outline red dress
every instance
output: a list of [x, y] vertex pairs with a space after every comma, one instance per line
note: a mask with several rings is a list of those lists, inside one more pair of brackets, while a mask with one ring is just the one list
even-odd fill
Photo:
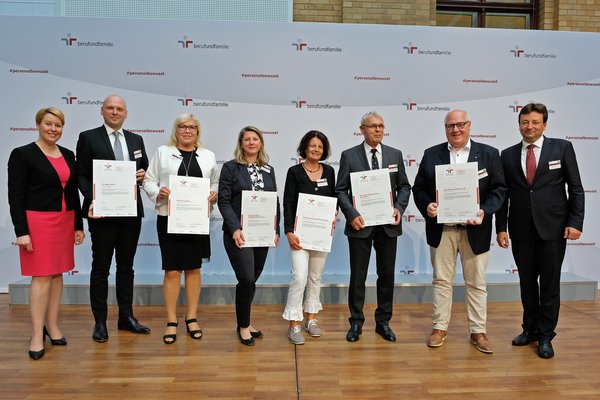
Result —
[[[33, 252], [27, 252], [25, 248], [20, 248], [20, 255], [21, 273], [25, 276], [48, 276], [60, 274], [74, 269], [74, 210], [67, 211], [63, 193], [62, 211], [36, 211], [26, 210], [27, 222], [33, 248]], [[46, 156], [56, 171], [64, 188], [70, 176], [70, 170], [63, 156], [55, 158]]]

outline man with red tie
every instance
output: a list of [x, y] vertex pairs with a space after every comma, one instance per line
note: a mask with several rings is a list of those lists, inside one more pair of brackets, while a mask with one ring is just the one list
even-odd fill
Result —
[[503, 206], [496, 214], [497, 244], [506, 249], [509, 245], [508, 229], [512, 243], [512, 252], [518, 269], [523, 310], [523, 332], [512, 340], [514, 346], [523, 346], [538, 341], [538, 355], [542, 358], [553, 358], [554, 352], [551, 342], [554, 336], [559, 314], [560, 300], [560, 282], [561, 268], [565, 253], [567, 239], [576, 240], [580, 237], [583, 228], [584, 212], [584, 192], [572, 143], [566, 140], [544, 137], [543, 133], [547, 125], [548, 113], [544, 104], [530, 103], [523, 107], [519, 114], [519, 128], [523, 141], [502, 151], [501, 155], [508, 191], [508, 196]]

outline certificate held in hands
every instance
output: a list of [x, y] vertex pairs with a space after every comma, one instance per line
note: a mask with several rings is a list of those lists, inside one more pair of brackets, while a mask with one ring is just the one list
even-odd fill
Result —
[[330, 252], [334, 228], [336, 210], [337, 202], [337, 198], [332, 197], [300, 193], [298, 197], [298, 201], [294, 232], [298, 238], [303, 249], [308, 250], [313, 250], [325, 252]]
[[478, 219], [479, 201], [478, 174], [478, 162], [456, 164], [440, 165], [435, 166], [436, 178], [436, 201], [438, 205], [438, 212], [437, 219], [438, 223], [447, 223], [451, 224], [464, 223], [469, 220]]
[[242, 190], [241, 221], [245, 244], [241, 247], [275, 247], [277, 217], [277, 192], [265, 191], [250, 191]]
[[351, 186], [352, 190], [354, 208], [361, 214], [365, 223], [364, 226], [370, 226], [391, 224], [395, 222], [393, 199], [389, 174], [391, 173], [387, 167], [382, 169], [370, 170], [350, 173]]
[[167, 233], [182, 234], [204, 234], [206, 235], [210, 233], [210, 205], [208, 199], [210, 192], [210, 179], [206, 178], [171, 175], [169, 177], [169, 188], [171, 192], [169, 196], [169, 200], [167, 228]]
[[114, 217], [137, 216], [136, 164], [135, 161], [93, 160], [93, 192], [94, 208], [93, 212], [95, 216], [104, 217]]

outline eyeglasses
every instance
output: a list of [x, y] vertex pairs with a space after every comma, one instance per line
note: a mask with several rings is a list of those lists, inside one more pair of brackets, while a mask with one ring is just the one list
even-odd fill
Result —
[[184, 131], [188, 130], [192, 132], [193, 132], [197, 131], [197, 127], [194, 125], [178, 125], [178, 129], [182, 131]]
[[460, 122], [449, 124], [445, 124], [445, 129], [450, 131], [454, 129], [454, 127], [458, 128], [460, 130], [464, 129], [470, 122], [471, 121], [463, 121], [465, 122]]
[[364, 127], [370, 129], [374, 129], [378, 128], [383, 130], [385, 127], [385, 125], [383, 124], [373, 124], [369, 125], [361, 125]]

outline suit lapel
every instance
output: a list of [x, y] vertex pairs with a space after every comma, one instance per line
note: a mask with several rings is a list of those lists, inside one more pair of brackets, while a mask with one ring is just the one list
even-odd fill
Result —
[[479, 156], [479, 147], [477, 143], [471, 140], [471, 148], [469, 152], [468, 160], [466, 161], [471, 162], [477, 162], [478, 164]]
[[537, 166], [536, 170], [536, 174], [534, 178], [534, 184], [541, 174], [542, 175], [548, 171], [548, 164], [550, 160], [553, 150], [554, 142], [550, 139], [545, 137], [543, 142], [539, 160]]
[[104, 145], [108, 153], [111, 157], [110, 160], [115, 160], [115, 157], [113, 147], [109, 139], [108, 133], [105, 127], [101, 126], [99, 129], [100, 136], [100, 140]]
[[[367, 160], [366, 151], [365, 153], [364, 141], [363, 143], [357, 146], [356, 149], [357, 156], [360, 161], [363, 165], [361, 170], [369, 170], [371, 169], [369, 161]], [[383, 162], [383, 145], [382, 147], [382, 164]]]
[[440, 163], [441, 164], [443, 165], [450, 164], [450, 152], [449, 152], [447, 143], [442, 143], [439, 147], [438, 155]]

